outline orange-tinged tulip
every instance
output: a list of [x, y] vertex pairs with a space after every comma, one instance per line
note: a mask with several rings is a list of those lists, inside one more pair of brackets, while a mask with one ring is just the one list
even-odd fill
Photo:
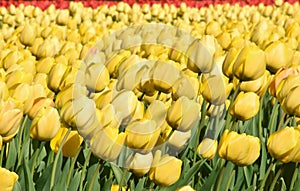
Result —
[[54, 107], [55, 105], [52, 99], [44, 97], [40, 98], [35, 99], [33, 104], [28, 113], [29, 118], [32, 119], [37, 115], [38, 111], [45, 107], [49, 106]]
[[[80, 148], [81, 143], [83, 142], [83, 138], [80, 136], [76, 130], [71, 130], [64, 143], [62, 147], [62, 152], [63, 156], [68, 157], [74, 157]], [[56, 135], [52, 140], [51, 138], [50, 145], [51, 149], [56, 153], [57, 153], [67, 132], [68, 132], [68, 128], [61, 126], [61, 127]]]

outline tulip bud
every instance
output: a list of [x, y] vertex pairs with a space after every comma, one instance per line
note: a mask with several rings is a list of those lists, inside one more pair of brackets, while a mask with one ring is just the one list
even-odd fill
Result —
[[124, 50], [122, 51], [116, 55], [115, 55], [105, 63], [106, 67], [107, 68], [110, 75], [114, 77], [114, 76], [118, 75], [115, 73], [117, 73], [119, 65], [128, 58], [131, 54], [131, 52], [126, 50]]
[[2, 140], [5, 142], [7, 142], [11, 140], [17, 133], [19, 129], [19, 125], [20, 126], [23, 114], [21, 110], [19, 109], [17, 109], [16, 105], [12, 100], [4, 101], [1, 100], [0, 103], [0, 128], [0, 135], [2, 136]]
[[173, 156], [165, 155], [161, 157], [161, 151], [157, 151], [155, 154], [152, 167], [149, 173], [149, 177], [152, 181], [161, 186], [169, 186], [173, 184], [179, 180], [181, 173], [182, 161], [179, 159]]
[[167, 140], [169, 145], [176, 149], [177, 150], [179, 150], [183, 148], [186, 144], [190, 138], [191, 136], [191, 130], [184, 132], [179, 131], [175, 130], [170, 136], [168, 140]]
[[286, 113], [290, 115], [294, 115], [298, 117], [300, 117], [300, 95], [299, 97], [300, 90], [300, 86], [298, 86], [294, 88], [288, 93], [287, 97], [283, 100], [281, 104], [283, 109]]
[[103, 90], [109, 83], [109, 77], [110, 79], [109, 73], [107, 69], [103, 64], [99, 63], [95, 64], [91, 64], [87, 66], [85, 73], [85, 81], [88, 88], [96, 92], [99, 92]]
[[222, 34], [222, 30], [220, 24], [216, 21], [211, 21], [207, 24], [206, 29], [206, 34], [209, 35], [218, 36], [221, 32]]
[[300, 136], [300, 132], [299, 128], [288, 127], [284, 127], [286, 128], [279, 130], [269, 136], [268, 140], [267, 145], [268, 150], [272, 157], [276, 158], [282, 162], [287, 163], [292, 161], [294, 162], [298, 162], [299, 160], [299, 146], [300, 142], [299, 140]]
[[99, 131], [92, 137], [90, 147], [93, 153], [98, 157], [104, 160], [109, 161], [115, 161], [118, 157], [120, 154], [124, 144], [126, 138], [126, 134], [124, 133], [118, 133], [119, 130], [117, 128], [107, 127]]
[[257, 47], [255, 46], [247, 46], [242, 49], [237, 58], [233, 66], [233, 74], [239, 79], [244, 81], [251, 80], [255, 80], [262, 76], [264, 74], [266, 67], [266, 60], [264, 52]]
[[166, 119], [169, 125], [173, 128], [179, 131], [188, 131], [193, 128], [195, 124], [199, 118], [200, 109], [200, 105], [197, 103], [185, 97], [180, 97], [179, 99], [174, 102], [168, 110]]
[[88, 126], [93, 123], [95, 117], [96, 109], [95, 102], [84, 95], [81, 95], [76, 98], [67, 102], [61, 109], [60, 113], [63, 120], [69, 125], [75, 128], [80, 128], [86, 126]]
[[17, 181], [19, 177], [15, 172], [12, 172], [4, 168], [0, 167], [0, 178], [1, 182], [0, 186], [0, 190], [6, 191], [13, 190], [14, 186]]
[[5, 82], [0, 81], [0, 100], [7, 100], [9, 96], [9, 93], [8, 88]]
[[[114, 184], [111, 186], [111, 190], [109, 191], [120, 191], [119, 186], [118, 184]], [[125, 186], [121, 188], [121, 191], [126, 191], [127, 187]]]
[[20, 42], [25, 45], [28, 46], [34, 45], [33, 44], [34, 42], [37, 34], [35, 33], [37, 33], [36, 29], [32, 26], [28, 24], [25, 24], [25, 25], [20, 35]]
[[122, 125], [124, 125], [128, 124], [131, 120], [135, 111], [137, 106], [138, 100], [136, 96], [132, 91], [128, 91], [124, 90], [124, 91], [119, 92], [113, 99], [111, 103], [114, 107], [119, 120], [120, 121]]
[[167, 113], [165, 104], [162, 101], [156, 100], [149, 105], [144, 116], [146, 119], [153, 120], [157, 123], [155, 124], [160, 127], [164, 122], [165, 121], [166, 113]]
[[277, 72], [277, 70], [283, 67], [285, 68], [290, 66], [292, 63], [293, 56], [293, 52], [285, 43], [278, 41], [271, 43], [265, 50], [267, 68], [272, 72]]
[[130, 156], [127, 160], [127, 163], [129, 163], [128, 168], [136, 175], [140, 177], [146, 175], [144, 174], [148, 173], [152, 164], [153, 158], [153, 156], [151, 152], [150, 152], [146, 154], [135, 153], [134, 156]]
[[36, 116], [34, 117], [30, 127], [30, 135], [33, 139], [37, 139], [43, 141], [48, 141], [55, 137], [55, 136], [58, 132], [60, 127], [60, 117], [58, 111], [53, 107], [49, 106], [43, 108], [37, 112]]
[[52, 91], [57, 92], [61, 83], [62, 79], [65, 74], [65, 73], [67, 70], [67, 66], [63, 64], [57, 63], [52, 68], [49, 73], [48, 80], [48, 86]]
[[172, 96], [173, 100], [177, 100], [178, 98], [182, 96], [186, 96], [188, 98], [192, 100], [196, 97], [198, 93], [198, 89], [195, 89], [195, 87], [192, 81], [193, 80], [186, 76], [183, 77], [178, 79], [175, 83], [172, 88]]
[[230, 132], [226, 129], [221, 138], [220, 141], [218, 148], [218, 153], [220, 157], [231, 161], [237, 165], [242, 166], [250, 165], [254, 163], [256, 161], [260, 154], [260, 142], [259, 138], [248, 135], [244, 134], [246, 133], [240, 134], [232, 131]]
[[12, 66], [12, 65], [17, 64], [18, 64], [18, 62], [22, 61], [24, 58], [23, 54], [19, 51], [15, 50], [17, 51], [12, 51], [6, 55], [6, 56], [3, 60], [3, 65], [5, 70], [6, 70]]
[[209, 160], [213, 159], [217, 151], [218, 144], [217, 140], [209, 139], [211, 138], [204, 138], [198, 146], [197, 149], [198, 154], [202, 157]]
[[234, 101], [231, 108], [230, 113], [232, 115], [243, 121], [245, 121], [250, 119], [253, 117], [258, 113], [260, 104], [259, 97], [256, 93], [250, 92], [245, 92], [247, 93], [241, 92], [240, 92]]
[[57, 24], [62, 25], [67, 25], [69, 17], [69, 11], [67, 10], [60, 10], [56, 18], [56, 20]]
[[213, 58], [211, 54], [207, 49], [201, 42], [200, 39], [196, 39], [190, 46], [187, 51], [186, 55], [188, 58], [188, 60], [187, 67], [191, 70], [197, 73], [208, 73], [213, 69], [214, 63]]
[[219, 75], [203, 75], [201, 79], [202, 85], [201, 83], [200, 91], [204, 99], [206, 100], [212, 104], [216, 105], [220, 105], [224, 103], [227, 98], [226, 89], [226, 84], [224, 79], [223, 76]]
[[7, 73], [6, 78], [6, 82], [8, 89], [12, 89], [13, 88], [20, 84], [25, 83], [30, 84], [32, 82], [33, 78], [33, 74], [25, 72], [25, 71], [21, 69], [17, 69], [17, 70], [10, 72]]
[[39, 73], [44, 73], [48, 74], [55, 63], [55, 62], [54, 58], [50, 57], [46, 57], [48, 58], [39, 59], [41, 60], [37, 61], [36, 66], [36, 71]]
[[288, 76], [288, 77], [281, 81], [276, 91], [276, 94], [278, 99], [281, 104], [283, 101], [288, 95], [291, 91], [293, 89], [300, 86], [300, 75], [292, 75], [292, 74]]
[[154, 147], [158, 139], [160, 132], [160, 127], [156, 125], [155, 121], [146, 119], [142, 119], [140, 120], [134, 121], [129, 124], [126, 128], [125, 132], [127, 136], [126, 141], [126, 145], [131, 148], [136, 149], [141, 149], [141, 151], [139, 152], [147, 153]]
[[[74, 157], [79, 150], [80, 148], [81, 143], [83, 142], [83, 138], [80, 136], [76, 130], [71, 130], [64, 143], [62, 147], [62, 152], [63, 156], [68, 157]], [[68, 128], [62, 126], [59, 130], [55, 137], [52, 140], [51, 138], [50, 144], [51, 150], [57, 153], [62, 142], [68, 131]]]
[[225, 59], [223, 64], [222, 66], [222, 70], [224, 74], [225, 75], [229, 78], [232, 79], [233, 77], [233, 72], [232, 74], [233, 66], [239, 54], [240, 50], [235, 48], [231, 48], [228, 52]]

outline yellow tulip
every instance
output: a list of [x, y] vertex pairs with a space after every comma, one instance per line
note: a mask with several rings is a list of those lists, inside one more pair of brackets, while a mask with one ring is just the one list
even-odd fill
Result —
[[160, 134], [160, 130], [159, 126], [157, 126], [155, 121], [146, 119], [142, 119], [140, 120], [134, 121], [129, 124], [126, 128], [125, 132], [127, 136], [126, 139], [126, 145], [131, 148], [141, 150], [138, 152], [147, 153], [155, 146], [157, 141]]
[[68, 125], [78, 129], [85, 126], [88, 126], [93, 123], [95, 117], [96, 109], [95, 102], [84, 95], [81, 95], [76, 98], [67, 102], [61, 109], [60, 112], [62, 118], [64, 122], [66, 122]]
[[39, 45], [37, 49], [36, 56], [39, 58], [52, 57], [56, 55], [58, 53], [60, 44], [59, 45], [59, 40], [55, 37], [47, 39], [46, 39]]
[[206, 159], [211, 160], [215, 155], [217, 151], [218, 144], [217, 140], [215, 140], [208, 138], [204, 138], [198, 146], [197, 149], [198, 154], [202, 157]]
[[99, 96], [95, 97], [94, 98], [95, 104], [96, 102], [96, 107], [99, 109], [103, 109], [106, 105], [110, 104], [113, 98], [113, 91], [111, 90], [104, 91], [106, 90], [104, 90]]
[[292, 161], [299, 162], [300, 159], [298, 155], [299, 155], [299, 148], [300, 140], [299, 142], [300, 134], [300, 129], [298, 128], [290, 127], [286, 127], [282, 129], [281, 129], [270, 135], [267, 142], [267, 146], [268, 150], [272, 157], [273, 157], [285, 163], [291, 162]]
[[294, 115], [298, 117], [300, 117], [300, 95], [299, 97], [300, 90], [300, 86], [298, 86], [294, 88], [288, 93], [287, 97], [283, 100], [281, 104], [283, 109], [286, 113], [290, 115]]
[[12, 172], [4, 168], [0, 167], [0, 190], [5, 191], [12, 191], [14, 187], [14, 186], [17, 181], [19, 177], [15, 172]]
[[179, 99], [174, 102], [168, 110], [166, 119], [169, 125], [173, 128], [179, 131], [187, 131], [191, 130], [199, 118], [200, 109], [200, 105], [194, 101], [187, 99], [189, 98], [184, 97], [180, 97]]
[[216, 21], [211, 21], [207, 24], [206, 29], [206, 34], [209, 35], [218, 36], [221, 32], [222, 34], [222, 30], [220, 24]]
[[50, 89], [55, 92], [58, 92], [62, 81], [63, 75], [64, 77], [66, 70], [67, 72], [67, 65], [62, 64], [58, 63], [51, 68], [51, 69], [49, 73], [48, 80], [48, 85], [49, 89]]
[[213, 58], [211, 54], [207, 48], [203, 45], [200, 39], [196, 39], [190, 46], [187, 51], [186, 55], [188, 58], [188, 60], [187, 67], [194, 72], [199, 73], [208, 73], [212, 71], [214, 64]]
[[260, 154], [260, 142], [259, 138], [244, 134], [239, 134], [233, 131], [230, 132], [226, 129], [221, 138], [218, 148], [218, 153], [220, 157], [231, 161], [237, 165], [242, 166], [250, 165], [254, 163], [256, 161]]
[[186, 144], [190, 138], [191, 136], [191, 130], [184, 132], [179, 131], [175, 130], [174, 131], [170, 136], [168, 140], [167, 139], [168, 144], [174, 148], [176, 149], [174, 150], [179, 150], [183, 148]]
[[36, 115], [33, 119], [30, 128], [30, 135], [33, 139], [37, 139], [43, 141], [48, 141], [55, 137], [55, 136], [58, 132], [60, 127], [60, 117], [58, 112], [54, 107], [48, 106], [49, 107], [45, 107], [38, 111]]
[[105, 63], [107, 64], [105, 65], [108, 70], [109, 74], [114, 77], [114, 76], [118, 75], [115, 73], [117, 73], [119, 65], [128, 58], [131, 54], [132, 53], [128, 50], [124, 50], [115, 55]]
[[[74, 157], [80, 148], [81, 143], [83, 142], [83, 138], [80, 136], [76, 130], [71, 130], [71, 131], [67, 137], [62, 147], [62, 152], [63, 156], [68, 157]], [[67, 132], [68, 132], [68, 128], [61, 126], [61, 127], [55, 137], [51, 139], [50, 144], [51, 149], [56, 153], [57, 153]]]
[[165, 155], [161, 157], [161, 152], [158, 150], [155, 154], [152, 166], [149, 173], [149, 177], [152, 181], [161, 186], [169, 186], [173, 184], [179, 180], [181, 173], [182, 161], [179, 159], [173, 156]]
[[92, 90], [92, 91], [99, 92], [103, 90], [109, 83], [109, 77], [110, 79], [109, 73], [106, 67], [101, 63], [93, 63], [89, 65], [88, 65], [85, 72], [85, 82], [88, 88]]
[[[186, 76], [179, 78], [175, 83], [172, 88], [172, 96], [173, 100], [177, 100], [178, 98], [182, 96], [186, 96], [188, 98], [192, 100], [198, 95], [198, 89], [196, 89], [192, 81], [193, 80]], [[198, 81], [195, 83], [199, 83]]]
[[152, 73], [150, 75], [153, 81], [155, 89], [162, 92], [166, 93], [170, 93], [172, 91], [172, 87], [180, 76], [180, 70], [175, 64], [167, 62], [159, 61], [157, 61], [153, 66], [153, 67], [150, 73]]
[[86, 87], [80, 84], [76, 83], [75, 83], [71, 85], [70, 85], [67, 87], [66, 87], [60, 91], [59, 91], [57, 95], [56, 94], [55, 103], [56, 107], [61, 108], [69, 101], [77, 98], [81, 96], [82, 95], [87, 95], [88, 93], [88, 91]]
[[250, 92], [245, 92], [247, 93], [241, 92], [240, 92], [234, 101], [231, 108], [230, 113], [232, 115], [243, 121], [245, 121], [250, 119], [253, 117], [258, 113], [260, 104], [259, 97], [256, 93]]
[[118, 133], [119, 129], [110, 127], [107, 127], [95, 133], [90, 142], [90, 147], [93, 153], [98, 157], [104, 160], [109, 161], [114, 161], [117, 159], [120, 154], [124, 144], [126, 138], [126, 134], [124, 133]]
[[278, 86], [276, 91], [276, 95], [279, 101], [280, 102], [282, 103], [283, 101], [288, 95], [291, 91], [293, 89], [300, 86], [300, 75], [295, 75], [291, 74], [293, 75], [288, 75], [288, 77], [281, 81]]
[[225, 75], [229, 78], [232, 79], [233, 77], [233, 66], [239, 54], [240, 50], [236, 48], [230, 48], [225, 58], [224, 62], [222, 66], [222, 70], [224, 74]]
[[201, 83], [200, 91], [204, 99], [208, 101], [210, 103], [215, 105], [219, 105], [224, 104], [226, 99], [227, 99], [226, 87], [226, 83], [222, 75], [203, 75], [201, 79], [202, 85]]
[[233, 68], [233, 74], [239, 79], [243, 81], [255, 80], [262, 76], [264, 74], [266, 67], [266, 61], [265, 54], [262, 50], [255, 46], [245, 46], [240, 52], [234, 63]]
[[269, 71], [276, 72], [277, 72], [277, 70], [283, 67], [289, 67], [292, 62], [293, 56], [293, 50], [286, 44], [280, 41], [276, 41], [271, 44], [265, 49], [266, 59], [267, 68], [271, 70]]
[[33, 45], [35, 39], [37, 34], [36, 34], [37, 32], [35, 28], [33, 26], [29, 24], [25, 24], [25, 25], [20, 35], [20, 42], [25, 45], [29, 46]]
[[9, 96], [9, 93], [8, 88], [5, 82], [0, 81], [0, 100], [7, 100]]
[[69, 10], [59, 10], [59, 12], [56, 18], [56, 20], [57, 24], [62, 25], [67, 25], [69, 17]]
[[114, 107], [118, 118], [122, 125], [125, 125], [129, 123], [132, 119], [136, 109], [137, 108], [138, 100], [135, 94], [131, 91], [123, 90], [124, 91], [120, 91], [117, 95], [115, 95], [111, 103]]
[[16, 64], [24, 59], [24, 55], [19, 51], [15, 50], [16, 51], [10, 51], [3, 60], [3, 65], [5, 70], [6, 70], [13, 65]]
[[11, 100], [3, 101], [2, 99], [0, 102], [1, 109], [0, 110], [0, 135], [1, 135], [4, 142], [7, 142], [11, 140], [17, 133], [19, 129], [23, 115], [22, 111], [16, 107], [16, 103]]
[[[111, 190], [109, 191], [119, 191], [119, 185], [118, 184], [114, 184], [111, 186]], [[125, 186], [123, 187], [122, 187], [121, 191], [126, 191], [127, 189], [127, 187]], [[130, 189], [127, 190], [130, 191]]]
[[151, 152], [150, 152], [146, 154], [135, 153], [132, 157], [131, 155], [127, 160], [126, 163], [128, 163], [128, 168], [136, 175], [140, 177], [146, 175], [144, 174], [148, 173], [152, 164], [153, 158], [153, 156]]
[[25, 83], [30, 84], [33, 80], [33, 74], [25, 72], [25, 71], [21, 69], [18, 69], [11, 72], [7, 73], [6, 78], [6, 82], [8, 89], [12, 89], [13, 88], [19, 84]]
[[154, 100], [150, 105], [149, 104], [144, 116], [146, 119], [153, 120], [157, 123], [155, 124], [160, 127], [164, 122], [166, 117], [167, 112], [166, 108], [167, 109], [164, 103], [164, 102], [158, 100]]
[[55, 63], [55, 59], [51, 57], [47, 57], [45, 58], [39, 59], [36, 64], [36, 71], [40, 73], [43, 73], [48, 74], [52, 68]]
[[187, 186], [180, 187], [180, 188], [175, 191], [195, 191], [191, 186], [187, 185]]

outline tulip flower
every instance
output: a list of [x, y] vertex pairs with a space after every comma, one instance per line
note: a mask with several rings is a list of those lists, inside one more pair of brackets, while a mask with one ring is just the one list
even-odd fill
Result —
[[104, 160], [109, 161], [115, 161], [118, 157], [120, 154], [124, 144], [126, 138], [126, 134], [124, 133], [119, 133], [117, 128], [107, 127], [102, 130], [98, 131], [92, 138], [90, 142], [90, 147], [93, 153], [98, 157]]
[[59, 88], [61, 84], [62, 79], [65, 74], [65, 73], [67, 70], [67, 66], [63, 64], [57, 63], [51, 69], [49, 73], [48, 81], [48, 85], [49, 89], [50, 89], [55, 92], [58, 92]]
[[[175, 83], [172, 88], [173, 88], [172, 92], [172, 96], [173, 100], [177, 100], [178, 98], [182, 96], [186, 96], [188, 98], [192, 100], [196, 97], [198, 93], [198, 89], [196, 89], [192, 81], [192, 79], [190, 79], [186, 76], [179, 78]], [[196, 83], [198, 83], [197, 81]]]
[[65, 122], [69, 125], [75, 128], [80, 128], [85, 126], [89, 126], [94, 121], [96, 110], [95, 102], [84, 95], [79, 95], [76, 99], [68, 101], [61, 109], [60, 113], [63, 120]]
[[85, 72], [86, 76], [85, 77], [85, 81], [88, 88], [96, 92], [99, 92], [103, 90], [109, 83], [109, 73], [106, 67], [101, 63], [93, 63], [89, 65], [88, 65]]
[[266, 59], [267, 68], [271, 70], [269, 71], [276, 72], [277, 72], [277, 70], [283, 67], [285, 67], [283, 68], [289, 67], [292, 62], [293, 56], [293, 52], [291, 48], [286, 44], [280, 41], [276, 41], [271, 44], [265, 49]]
[[146, 153], [150, 151], [156, 144], [157, 141], [160, 134], [160, 129], [157, 125], [155, 121], [146, 119], [142, 119], [140, 120], [134, 121], [129, 124], [126, 128], [125, 132], [127, 136], [126, 139], [126, 145], [131, 148], [141, 150], [138, 152]]
[[46, 39], [39, 45], [37, 49], [36, 56], [39, 58], [51, 57], [55, 56], [58, 52], [60, 47], [60, 43], [58, 39], [55, 37], [47, 39]]
[[259, 138], [244, 134], [239, 134], [233, 131], [230, 132], [226, 129], [223, 134], [220, 140], [218, 148], [218, 153], [220, 157], [231, 161], [237, 165], [242, 166], [250, 165], [254, 163], [256, 161], [260, 154], [260, 142]]
[[294, 115], [298, 117], [300, 117], [300, 99], [299, 95], [300, 91], [300, 86], [296, 86], [298, 87], [293, 88], [288, 94], [286, 98], [284, 98], [281, 104], [283, 109], [286, 113], [290, 115]]
[[[62, 146], [62, 152], [63, 156], [68, 157], [74, 157], [80, 148], [81, 143], [83, 142], [83, 138], [80, 136], [76, 130], [71, 130], [71, 131], [67, 137], [66, 140]], [[51, 139], [50, 144], [51, 149], [56, 153], [57, 153], [67, 132], [68, 132], [68, 128], [61, 126], [61, 127], [55, 137]]]
[[[175, 130], [174, 131], [170, 136], [168, 140], [167, 139], [168, 144], [177, 150], [179, 150], [183, 148], [186, 144], [190, 138], [192, 133], [191, 134], [191, 130], [184, 132], [179, 131]], [[168, 135], [169, 137], [169, 134]]]
[[119, 65], [128, 58], [131, 54], [131, 52], [127, 50], [123, 50], [106, 62], [105, 63], [106, 68], [107, 68], [110, 75], [115, 76], [116, 76], [116, 73], [118, 70]]
[[165, 155], [161, 157], [161, 151], [157, 151], [155, 154], [153, 161], [152, 168], [151, 168], [149, 173], [149, 177], [152, 181], [161, 186], [169, 186], [173, 184], [179, 180], [181, 173], [182, 161], [179, 159], [173, 156]]
[[180, 69], [174, 64], [167, 62], [157, 61], [154, 65], [150, 73], [152, 73], [150, 75], [153, 81], [155, 89], [162, 92], [166, 93], [170, 93], [172, 91], [172, 87], [180, 76]]
[[45, 107], [38, 111], [36, 115], [33, 119], [30, 128], [30, 135], [33, 139], [37, 139], [43, 141], [50, 141], [58, 133], [60, 126], [60, 117], [58, 112], [54, 107], [48, 106], [49, 107]]
[[67, 10], [60, 10], [56, 18], [56, 20], [57, 24], [62, 25], [66, 25], [68, 23], [69, 15], [69, 11]]
[[36, 64], [36, 71], [39, 73], [43, 73], [48, 74], [52, 68], [55, 63], [55, 59], [51, 57], [47, 57], [45, 58], [39, 59]]
[[282, 129], [281, 129], [270, 135], [268, 139], [267, 146], [268, 150], [272, 157], [276, 158], [282, 162], [287, 163], [292, 161], [294, 162], [298, 162], [300, 161], [299, 148], [300, 140], [299, 142], [300, 134], [300, 130], [298, 126], [297, 128], [291, 127], [286, 127]]
[[55, 105], [52, 99], [43, 97], [42, 98], [38, 98], [34, 100], [34, 102], [32, 106], [28, 112], [28, 115], [30, 119], [33, 119], [42, 108], [47, 107], [49, 106], [54, 107]]
[[153, 156], [151, 152], [150, 152], [146, 154], [144, 154], [136, 153], [132, 156], [129, 157], [126, 162], [129, 164], [128, 168], [136, 175], [140, 177], [146, 175], [144, 174], [148, 173], [152, 164], [153, 158]]
[[99, 109], [103, 109], [106, 105], [110, 104], [113, 98], [113, 91], [111, 90], [105, 90], [101, 92], [99, 96], [96, 96], [93, 98], [96, 104], [96, 107]]
[[200, 39], [196, 39], [190, 46], [187, 51], [186, 55], [188, 58], [188, 60], [187, 67], [191, 70], [197, 73], [208, 73], [211, 71], [212, 71], [214, 64], [213, 58], [211, 54], [207, 48], [201, 43]]
[[16, 182], [18, 181], [19, 176], [14, 172], [12, 172], [4, 168], [0, 167], [0, 190], [7, 191], [12, 191]]
[[13, 88], [19, 84], [25, 83], [30, 84], [33, 80], [33, 74], [25, 72], [25, 71], [21, 69], [17, 69], [17, 70], [7, 73], [6, 78], [6, 82], [8, 89], [12, 89]]
[[279, 101], [279, 102], [283, 102], [283, 101], [288, 95], [291, 91], [293, 89], [300, 86], [300, 75], [289, 75], [286, 79], [282, 80], [277, 88], [276, 95]]
[[200, 89], [200, 91], [204, 99], [208, 101], [210, 103], [215, 105], [219, 105], [224, 104], [226, 99], [227, 99], [226, 87], [226, 83], [222, 75], [203, 75], [201, 80], [202, 82]]
[[266, 67], [266, 61], [265, 54], [262, 50], [255, 46], [245, 46], [240, 52], [234, 63], [232, 73], [233, 71], [234, 76], [243, 81], [255, 80], [262, 76], [264, 74]]
[[236, 48], [230, 48], [225, 58], [224, 62], [222, 66], [222, 70], [225, 76], [226, 75], [228, 78], [232, 79], [233, 77], [233, 66], [240, 52], [240, 50]]
[[[114, 184], [111, 186], [111, 190], [109, 191], [119, 191], [119, 185], [118, 184]], [[126, 191], [127, 187], [123, 186], [125, 187], [122, 187], [121, 191]], [[130, 189], [128, 190], [130, 191]]]
[[135, 94], [131, 91], [123, 90], [124, 91], [120, 91], [116, 96], [115, 95], [111, 103], [114, 107], [117, 115], [122, 125], [124, 125], [128, 124], [131, 120], [134, 114], [137, 107], [138, 100]]
[[35, 28], [31, 25], [30, 24], [26, 24], [23, 29], [20, 35], [20, 42], [25, 45], [30, 46], [33, 44], [37, 34], [36, 34], [37, 32]]
[[166, 119], [169, 125], [173, 128], [179, 131], [188, 131], [193, 128], [193, 127], [199, 118], [200, 109], [200, 105], [197, 103], [185, 97], [180, 98], [174, 102], [168, 110]]
[[16, 50], [14, 51], [9, 52], [3, 60], [3, 65], [5, 70], [6, 70], [11, 66], [15, 64], [16, 64], [24, 59], [24, 55], [19, 51]]
[[217, 151], [218, 144], [217, 140], [215, 140], [208, 138], [204, 138], [198, 146], [197, 149], [198, 154], [202, 157], [206, 159], [211, 160], [215, 155]]
[[5, 82], [0, 81], [0, 100], [7, 100], [9, 96], [9, 93], [8, 88]]
[[175, 191], [195, 191], [191, 186], [187, 185], [187, 186], [180, 187], [180, 188]]
[[243, 121], [245, 121], [250, 119], [253, 117], [258, 113], [260, 104], [259, 97], [256, 93], [250, 92], [240, 92], [234, 101], [231, 108], [230, 113], [232, 115]]
[[14, 102], [11, 100], [3, 101], [2, 99], [0, 102], [0, 135], [1, 135], [4, 142], [7, 142], [11, 140], [17, 133], [19, 129], [21, 122], [23, 114], [23, 112], [19, 109], [16, 106], [15, 102]]
[[161, 126], [164, 123], [167, 112], [165, 104], [161, 101], [157, 100], [155, 100], [150, 105], [149, 104], [144, 116], [146, 119], [153, 120], [155, 121], [157, 126]]

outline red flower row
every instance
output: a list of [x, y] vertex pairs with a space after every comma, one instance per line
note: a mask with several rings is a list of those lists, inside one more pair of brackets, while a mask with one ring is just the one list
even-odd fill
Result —
[[[226, 3], [243, 5], [258, 5], [259, 3], [263, 3], [267, 5], [274, 4], [274, 0], [262, 0], [264, 1], [256, 0], [180, 0], [182, 1], [176, 0], [124, 0], [123, 2], [127, 3], [131, 5], [135, 3], [142, 4], [149, 4], [151, 5], [157, 3], [165, 4], [165, 3], [169, 4], [173, 4], [177, 6], [178, 6], [182, 3], [180, 2], [184, 2], [188, 5], [186, 6], [195, 7], [205, 7], [210, 5], [211, 4], [222, 4]], [[60, 8], [63, 9], [68, 7], [69, 5], [70, 0], [47, 0], [49, 1], [41, 0], [0, 0], [0, 6], [4, 6], [7, 7], [12, 4], [16, 6], [20, 5], [19, 4], [39, 6], [42, 9], [48, 8], [47, 7], [52, 4], [56, 6], [56, 8]], [[79, 0], [74, 0], [78, 2], [78, 1], [82, 2], [84, 6], [89, 7], [95, 8], [101, 5], [106, 4], [111, 5], [116, 4], [121, 1], [113, 0], [84, 0], [86, 1]], [[297, 0], [285, 0], [291, 4], [297, 2]]]

